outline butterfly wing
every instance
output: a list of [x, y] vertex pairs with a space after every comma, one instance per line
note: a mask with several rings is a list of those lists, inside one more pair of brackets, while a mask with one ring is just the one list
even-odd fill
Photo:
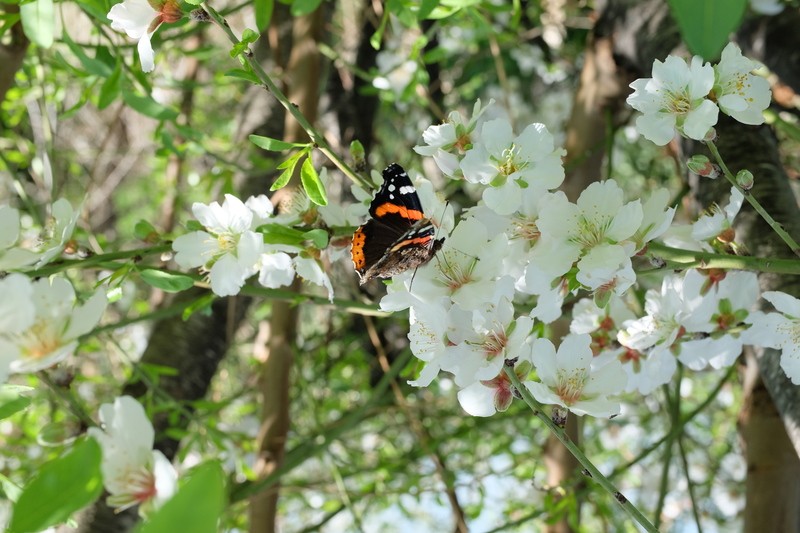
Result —
[[423, 210], [415, 188], [410, 178], [406, 172], [400, 165], [393, 163], [383, 171], [384, 182], [374, 197], [369, 210], [371, 217], [384, 225], [396, 230], [398, 236], [403, 234], [418, 221], [424, 218]]
[[415, 268], [428, 261], [441, 246], [443, 239], [434, 240], [435, 229], [425, 217], [417, 192], [409, 176], [401, 166], [395, 163], [387, 167], [383, 172], [384, 182], [374, 197], [369, 210], [371, 217], [369, 221], [357, 229], [353, 236], [351, 253], [355, 268], [361, 278], [362, 284], [374, 277], [390, 277], [411, 268]]

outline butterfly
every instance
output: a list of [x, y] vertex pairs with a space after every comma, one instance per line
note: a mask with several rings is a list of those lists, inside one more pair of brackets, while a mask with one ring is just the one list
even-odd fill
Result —
[[423, 265], [430, 261], [441, 248], [444, 242], [444, 238], [435, 239], [435, 227], [429, 218], [425, 217], [417, 192], [407, 173], [400, 165], [393, 163], [383, 170], [384, 181], [371, 203], [369, 210], [371, 218], [356, 230], [353, 236], [351, 252], [353, 263], [362, 285], [374, 278], [388, 278]]

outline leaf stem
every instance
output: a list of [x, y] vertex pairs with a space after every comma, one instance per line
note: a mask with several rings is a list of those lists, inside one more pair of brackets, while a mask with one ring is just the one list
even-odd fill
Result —
[[617, 500], [625, 511], [646, 531], [653, 533], [659, 533], [653, 525], [614, 485], [611, 481], [602, 474], [578, 447], [572, 441], [563, 429], [554, 423], [543, 411], [543, 405], [538, 402], [521, 382], [512, 367], [505, 366], [504, 370], [513, 385], [534, 413], [580, 463], [591, 478], [595, 481]]
[[739, 186], [735, 178], [726, 165], [717, 147], [713, 141], [705, 141], [706, 145], [722, 169], [725, 176], [731, 184], [739, 190], [748, 202], [790, 248], [794, 254], [800, 256], [800, 247], [788, 233], [783, 228], [779, 223], [775, 221], [752, 195], [750, 191], [746, 191]]

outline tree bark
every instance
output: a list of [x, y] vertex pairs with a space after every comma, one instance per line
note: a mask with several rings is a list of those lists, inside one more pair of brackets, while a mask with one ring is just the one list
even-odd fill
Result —
[[[8, 29], [6, 34], [11, 36], [6, 43], [0, 43], [0, 103], [4, 102], [7, 91], [13, 86], [16, 73], [21, 67], [26, 54], [29, 42], [23, 31], [21, 21], [18, 21]], [[2, 3], [2, 12], [8, 15], [19, 14], [19, 4], [14, 4]]]
[[[195, 313], [186, 321], [180, 315], [160, 321], [155, 325], [140, 363], [163, 366], [175, 369], [175, 375], [160, 377], [158, 381], [158, 393], [165, 394], [170, 398], [183, 404], [185, 411], [178, 413], [178, 418], [170, 421], [169, 417], [175, 415], [175, 411], [158, 414], [152, 419], [156, 434], [155, 448], [161, 451], [169, 459], [174, 458], [180, 442], [165, 435], [165, 430], [172, 428], [185, 428], [189, 423], [188, 414], [192, 411], [191, 402], [204, 398], [219, 363], [227, 352], [234, 334], [249, 305], [249, 299], [238, 297], [216, 300], [210, 314]], [[136, 508], [117, 513], [105, 504], [105, 498], [101, 498], [80, 517], [78, 532], [83, 533], [124, 533], [132, 530], [139, 521]], [[151, 390], [149, 385], [138, 379], [125, 385], [123, 393], [140, 399]], [[187, 301], [195, 298], [206, 291], [192, 290], [180, 294], [177, 299]]]
[[[297, 308], [288, 302], [273, 302], [267, 344], [260, 379], [260, 393], [263, 405], [261, 426], [258, 437], [258, 454], [255, 471], [258, 478], [266, 477], [282, 465], [290, 422], [290, 405], [289, 396], [297, 322]], [[317, 9], [314, 13], [294, 19], [292, 25], [292, 43], [286, 73], [286, 95], [313, 125], [318, 115], [321, 60], [317, 45], [320, 37], [322, 24], [322, 9]], [[249, 509], [251, 533], [273, 533], [278, 529], [277, 519], [279, 487], [276, 485], [250, 499]], [[289, 141], [305, 141], [309, 136], [288, 113], [285, 120], [285, 139]], [[280, 192], [292, 195], [292, 186]]]
[[[772, 350], [755, 350], [746, 359], [744, 386], [745, 399], [740, 418], [740, 430], [748, 466], [745, 531], [799, 531], [798, 510], [800, 475], [797, 455], [800, 451], [800, 388], [790, 382], [780, 367], [778, 351]], [[744, 168], [750, 169], [757, 179], [752, 193], [779, 223], [797, 239], [800, 235], [800, 213], [786, 173], [781, 164], [774, 135], [770, 128], [741, 125], [720, 115], [718, 148], [733, 173]], [[666, 2], [633, 3], [628, 0], [611, 0], [604, 4], [598, 24], [608, 34], [613, 36], [615, 61], [620, 68], [630, 70], [634, 77], [648, 77], [654, 58], [663, 59], [678, 44], [676, 27], [670, 18]], [[744, 22], [740, 35], [740, 46], [769, 65], [796, 92], [800, 78], [797, 74], [799, 50], [796, 28], [800, 15], [793, 9], [771, 18], [758, 17]], [[754, 256], [797, 258], [746, 202], [737, 220], [737, 240], [744, 243]], [[691, 182], [693, 195], [700, 207], [724, 200], [731, 186], [726, 181], [695, 180]], [[762, 290], [780, 290], [800, 297], [800, 281], [792, 277], [762, 274], [759, 279]], [[699, 147], [686, 144], [688, 154], [699, 152]]]

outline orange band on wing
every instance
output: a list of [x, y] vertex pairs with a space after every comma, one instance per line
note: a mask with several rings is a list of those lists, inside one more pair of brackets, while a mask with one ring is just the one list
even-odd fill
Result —
[[375, 212], [375, 216], [379, 218], [387, 214], [398, 214], [405, 219], [417, 221], [422, 219], [424, 215], [421, 211], [407, 208], [403, 206], [390, 203], [384, 203], [376, 208]]
[[398, 243], [392, 247], [390, 251], [394, 252], [398, 250], [414, 244], [427, 245], [433, 238], [433, 236], [429, 235], [428, 236], [420, 237], [409, 239], [404, 240]]

